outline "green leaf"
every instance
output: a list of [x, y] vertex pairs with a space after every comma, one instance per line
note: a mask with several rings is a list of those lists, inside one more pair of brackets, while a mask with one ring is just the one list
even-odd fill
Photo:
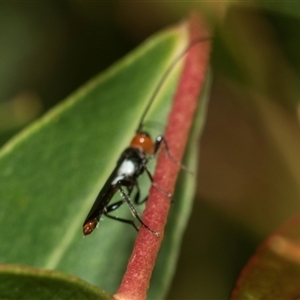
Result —
[[260, 4], [264, 7], [270, 10], [272, 10], [279, 13], [297, 17], [300, 17], [300, 3], [297, 1], [264, 1]]
[[56, 271], [52, 271], [38, 270], [33, 268], [7, 265], [8, 266], [2, 265], [0, 268], [0, 299], [29, 299], [33, 300], [35, 299], [39, 300], [46, 299], [57, 299], [61, 300], [66, 299], [100, 299], [112, 299], [109, 295], [94, 286], [90, 285], [76, 277], [66, 275]]
[[[132, 248], [136, 233], [130, 226], [104, 218], [95, 232], [86, 238], [82, 239], [82, 224], [97, 194], [114, 167], [119, 155], [129, 143], [137, 127], [139, 119], [153, 92], [168, 67], [185, 45], [187, 33], [183, 26], [162, 33], [152, 38], [144, 45], [103, 74], [94, 79], [41, 119], [29, 127], [6, 145], [0, 153], [0, 196], [2, 204], [0, 218], [1, 233], [0, 238], [0, 255], [2, 263], [17, 264], [24, 264], [40, 268], [55, 269], [77, 276], [110, 292], [114, 292], [119, 284]], [[178, 72], [177, 68], [166, 81], [145, 121], [158, 122], [164, 125], [176, 83]], [[173, 216], [169, 225], [169, 235], [178, 240], [168, 248], [167, 252], [178, 253], [179, 241], [188, 218], [191, 201], [183, 198], [181, 203], [173, 206], [180, 209], [180, 222]], [[125, 205], [115, 214], [127, 218], [133, 218]], [[170, 265], [174, 266], [174, 260], [161, 260], [160, 269], [168, 269]], [[150, 185], [147, 179], [143, 189], [145, 196]], [[154, 136], [162, 133], [162, 129], [149, 131]], [[191, 186], [187, 191], [189, 200], [194, 194]], [[171, 272], [167, 272], [163, 280], [170, 281]], [[160, 282], [161, 278], [158, 274], [153, 278], [153, 282]], [[161, 293], [165, 292], [167, 287], [158, 284]], [[173, 214], [177, 216], [178, 212], [175, 208]], [[189, 182], [196, 179], [190, 177]]]

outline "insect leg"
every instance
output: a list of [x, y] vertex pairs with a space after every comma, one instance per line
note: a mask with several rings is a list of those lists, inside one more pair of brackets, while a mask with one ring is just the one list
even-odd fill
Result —
[[192, 175], [194, 175], [194, 172], [193, 172], [186, 167], [186, 166], [182, 164], [175, 158], [174, 158], [170, 152], [168, 144], [165, 138], [161, 135], [158, 135], [156, 139], [154, 148], [154, 152], [153, 156], [155, 156], [158, 151], [159, 150], [162, 143], [163, 143], [165, 150], [165, 152], [170, 159], [182, 169], [191, 174]]
[[141, 202], [140, 199], [140, 189], [138, 181], [136, 181], [135, 185], [137, 189], [137, 192], [134, 199], [134, 203], [138, 205], [140, 205], [144, 203], [148, 198], [148, 194]]
[[[138, 232], [138, 228], [134, 222], [134, 221], [126, 219], [111, 215], [109, 213], [117, 209], [125, 202], [126, 202], [125, 198], [123, 196], [123, 199], [116, 202], [107, 206], [106, 207], [103, 213], [104, 213], [104, 215], [111, 219], [125, 223], [132, 225]], [[127, 189], [128, 193], [126, 194], [128, 198], [129, 197], [133, 189], [133, 185], [128, 185], [128, 182], [127, 184]]]
[[[105, 209], [106, 213], [112, 212], [113, 211], [119, 208], [126, 200], [123, 197], [122, 199], [118, 201], [106, 206]], [[129, 185], [131, 186], [126, 186], [127, 188], [128, 193], [127, 191], [127, 194], [129, 198], [133, 189], [133, 185]], [[111, 217], [110, 215], [109, 217]]]
[[[125, 219], [118, 217], [108, 214], [108, 211], [107, 211], [103, 213], [105, 214], [104, 215], [109, 218], [114, 220], [129, 224], [133, 226], [137, 231], [139, 230], [135, 223], [134, 222], [134, 221], [126, 219]], [[124, 203], [122, 199], [120, 202], [122, 203], [120, 204]]]
[[[165, 190], [159, 185], [155, 182], [154, 183], [153, 177], [151, 173], [147, 167], [148, 166], [144, 165], [144, 169], [146, 172], [150, 180], [155, 188], [156, 188], [167, 196], [167, 197], [172, 198], [172, 194]], [[146, 199], [143, 201], [146, 201], [147, 197]]]
[[[120, 180], [117, 184], [118, 187], [120, 192], [127, 203], [134, 217], [138, 219], [138, 220], [142, 225], [143, 226], [157, 236], [159, 236], [159, 233], [153, 230], [144, 223], [140, 217], [139, 214], [131, 201], [129, 196], [125, 192], [122, 187], [123, 186], [127, 183], [129, 182], [125, 180]], [[135, 183], [136, 185], [136, 182]]]
[[105, 212], [108, 213], [113, 211], [119, 208], [125, 201], [123, 199], [121, 200], [120, 200], [109, 205], [105, 207]]

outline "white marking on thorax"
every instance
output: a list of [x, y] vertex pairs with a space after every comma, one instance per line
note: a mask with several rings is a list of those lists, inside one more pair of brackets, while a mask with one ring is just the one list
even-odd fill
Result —
[[136, 170], [135, 165], [131, 160], [124, 160], [118, 170], [117, 175], [113, 181], [112, 180], [112, 184], [116, 184], [118, 181], [123, 179], [128, 176], [132, 176]]

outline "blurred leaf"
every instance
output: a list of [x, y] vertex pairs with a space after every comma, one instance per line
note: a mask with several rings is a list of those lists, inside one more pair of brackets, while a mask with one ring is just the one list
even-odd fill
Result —
[[[24, 264], [42, 268], [57, 269], [78, 276], [110, 292], [114, 292], [120, 281], [130, 254], [136, 232], [130, 227], [120, 223], [105, 219], [91, 236], [82, 239], [82, 223], [101, 187], [107, 179], [121, 152], [128, 145], [137, 126], [141, 115], [151, 96], [167, 68], [177, 55], [184, 49], [187, 38], [187, 32], [184, 26], [166, 31], [154, 37], [146, 44], [102, 75], [87, 84], [58, 107], [24, 131], [4, 147], [0, 155], [0, 194], [2, 206], [0, 217], [0, 225], [6, 230], [1, 232], [0, 256], [3, 263]], [[175, 87], [180, 63], [177, 69], [168, 77], [145, 121], [155, 121], [163, 125]], [[177, 242], [171, 246], [174, 253], [178, 253], [179, 241], [188, 218], [191, 202], [182, 198], [184, 210], [181, 205], [180, 222], [173, 217], [169, 228], [170, 234], [177, 238]], [[132, 218], [128, 208], [124, 205], [116, 214], [123, 217]], [[167, 265], [174, 267], [174, 259], [162, 260], [162, 269], [168, 269]], [[190, 199], [193, 194], [192, 186], [187, 192]], [[162, 278], [159, 274], [152, 280], [160, 282]], [[166, 277], [170, 278], [171, 272], [167, 272]], [[148, 181], [143, 193], [149, 186]], [[159, 288], [167, 290], [165, 285]], [[175, 216], [178, 212], [174, 210]]]
[[267, 240], [264, 243], [258, 250], [256, 254], [251, 258], [243, 270], [230, 299], [298, 299], [300, 295], [300, 287], [299, 283], [300, 279], [300, 218], [299, 216], [284, 226]]
[[54, 271], [37, 270], [33, 268], [7, 265], [2, 265], [0, 268], [0, 299], [36, 299], [40, 300], [45, 299], [93, 299], [111, 299], [109, 295], [94, 286], [90, 285], [76, 277], [68, 276], [62, 273]]
[[300, 29], [300, 18], [291, 16], [287, 14], [279, 14], [270, 12], [267, 16], [274, 31], [277, 37], [280, 42], [280, 46], [284, 51], [284, 53], [289, 62], [290, 67], [293, 69], [297, 76], [298, 86], [300, 81], [300, 58], [298, 54], [299, 35], [298, 33]]
[[273, 10], [282, 14], [285, 14], [293, 16], [300, 17], [300, 2], [296, 1], [264, 1], [260, 4], [264, 7], [268, 9]]

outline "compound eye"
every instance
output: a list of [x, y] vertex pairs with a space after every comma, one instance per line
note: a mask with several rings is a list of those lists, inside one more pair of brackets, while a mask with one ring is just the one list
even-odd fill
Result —
[[149, 134], [145, 132], [138, 132], [132, 140], [130, 146], [134, 148], [138, 148], [140, 149], [147, 154], [153, 154], [154, 152], [154, 144]]

